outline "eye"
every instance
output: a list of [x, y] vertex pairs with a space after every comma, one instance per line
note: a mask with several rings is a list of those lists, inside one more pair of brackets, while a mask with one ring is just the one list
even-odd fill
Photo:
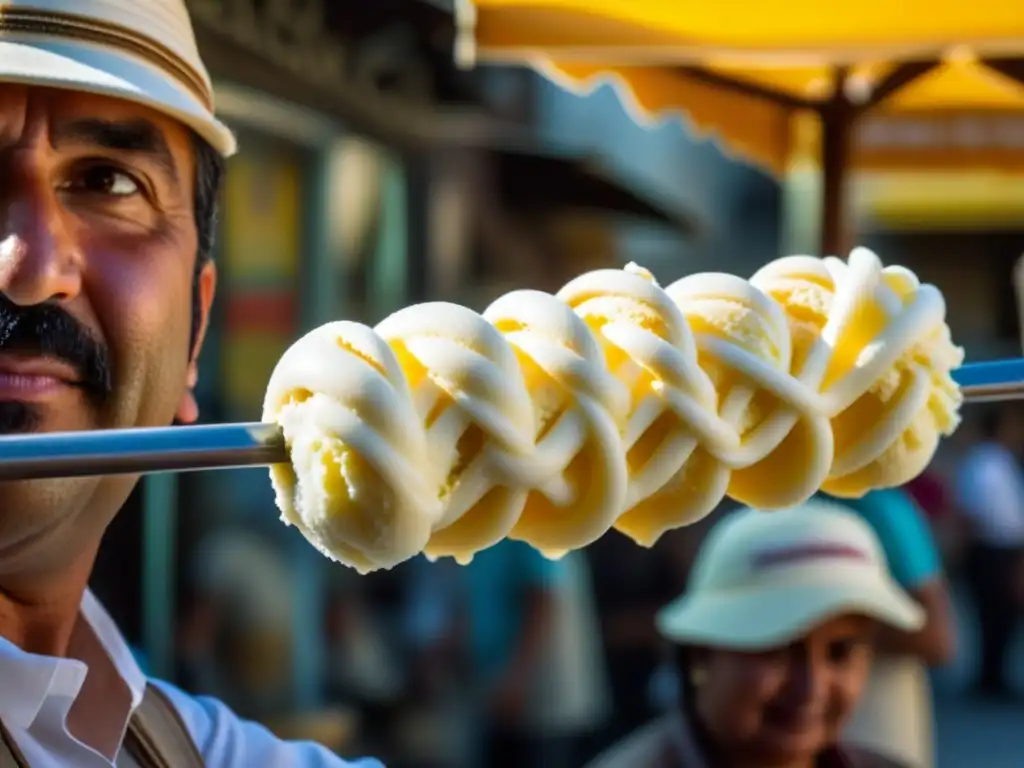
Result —
[[74, 177], [61, 185], [64, 191], [95, 195], [102, 195], [114, 197], [130, 197], [142, 192], [141, 184], [129, 173], [111, 164], [95, 164], [83, 168], [77, 171]]
[[827, 652], [829, 661], [835, 664], [847, 664], [855, 655], [868, 647], [867, 641], [861, 638], [845, 638], [835, 640], [828, 644]]

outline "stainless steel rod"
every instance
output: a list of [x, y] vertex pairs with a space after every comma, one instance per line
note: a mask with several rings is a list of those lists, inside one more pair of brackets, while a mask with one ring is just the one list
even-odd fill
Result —
[[184, 471], [270, 465], [289, 461], [283, 438], [277, 425], [259, 423], [241, 423], [216, 425], [40, 434], [0, 437], [0, 480], [40, 479], [44, 478]]
[[[0, 437], [0, 481], [98, 475], [132, 474], [266, 466], [289, 461], [282, 436], [276, 425], [260, 423], [241, 423], [198, 426], [60, 433]], [[965, 365], [955, 373], [968, 403], [1024, 399], [1024, 358]]]
[[1024, 358], [1009, 359], [987, 362], [967, 364], [955, 372], [954, 376], [961, 388], [967, 403], [993, 402], [1024, 399]]

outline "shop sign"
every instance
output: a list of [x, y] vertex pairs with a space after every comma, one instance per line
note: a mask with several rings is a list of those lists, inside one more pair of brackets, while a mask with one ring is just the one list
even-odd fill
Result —
[[957, 115], [884, 117], [867, 120], [859, 132], [859, 145], [867, 150], [901, 149], [907, 151], [935, 149], [956, 150], [999, 149], [1024, 151], [1024, 117], [1018, 114], [968, 114]]
[[914, 171], [995, 168], [1018, 171], [1024, 166], [1024, 116], [1014, 112], [978, 111], [977, 112], [917, 113], [870, 116], [856, 130], [853, 151], [853, 166], [867, 170], [899, 170]]

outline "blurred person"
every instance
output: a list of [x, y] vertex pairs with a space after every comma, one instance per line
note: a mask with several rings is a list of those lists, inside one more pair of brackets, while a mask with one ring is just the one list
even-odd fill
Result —
[[687, 591], [659, 612], [656, 626], [672, 647], [680, 686], [679, 706], [671, 713], [640, 730], [591, 763], [591, 768], [853, 768], [896, 768], [903, 764], [843, 742], [842, 729], [856, 707], [869, 674], [876, 637], [888, 627], [911, 633], [925, 624], [923, 612], [889, 575], [881, 545], [869, 527], [853, 513], [818, 499], [795, 509], [766, 513], [745, 509], [717, 524], [700, 551]]
[[948, 491], [945, 483], [938, 473], [930, 469], [926, 470], [904, 486], [904, 491], [912, 498], [929, 521], [937, 521], [943, 519], [949, 514], [951, 505]]
[[928, 669], [948, 663], [955, 652], [956, 630], [948, 583], [944, 576], [940, 555], [925, 516], [909, 494], [899, 488], [871, 491], [860, 499], [836, 499], [832, 500], [850, 509], [870, 526], [881, 543], [890, 572], [895, 580], [924, 610], [925, 622], [918, 630], [907, 632], [892, 628], [883, 628], [876, 639], [876, 658], [863, 696], [845, 732], [846, 742], [869, 748], [915, 768], [929, 768], [934, 765], [934, 744], [932, 698]]
[[586, 549], [594, 587], [594, 595], [601, 626], [605, 665], [607, 669], [613, 710], [612, 719], [596, 747], [604, 748], [653, 718], [659, 711], [650, 695], [650, 684], [662, 661], [662, 640], [655, 627], [655, 617], [659, 608], [680, 592], [684, 586], [688, 563], [683, 544], [698, 540], [697, 529], [688, 527], [666, 534], [651, 550], [640, 546], [613, 530]]
[[326, 702], [342, 711], [358, 715], [358, 728], [352, 728], [348, 740], [357, 744], [359, 751], [372, 753], [390, 766], [394, 761], [390, 728], [407, 693], [407, 670], [397, 647], [395, 633], [388, 624], [386, 612], [379, 610], [366, 589], [370, 580], [347, 568], [339, 568], [332, 565], [325, 579], [323, 634], [324, 667], [322, 680]]
[[[0, 48], [0, 432], [11, 435], [158, 426], [197, 421], [198, 358], [217, 284], [211, 252], [224, 159], [234, 151], [233, 135], [212, 114], [212, 86], [198, 54], [184, 0], [112, 0], [105, 2], [9, 0], [3, 4], [4, 27]], [[219, 701], [191, 696], [173, 686], [146, 678], [108, 613], [87, 588], [102, 536], [138, 481], [134, 475], [0, 483], [0, 762], [31, 767], [124, 765], [231, 768], [346, 765], [317, 744], [282, 742], [261, 726], [241, 720]]]
[[474, 751], [472, 706], [467, 695], [470, 681], [467, 673], [465, 590], [462, 567], [451, 558], [442, 558], [433, 563], [421, 555], [400, 567], [407, 584], [401, 628], [402, 642], [400, 649], [408, 665], [408, 686], [399, 712], [389, 725], [389, 739], [399, 757], [388, 765], [422, 768], [470, 768], [474, 765]]
[[244, 716], [259, 719], [278, 712], [287, 702], [290, 686], [294, 588], [294, 579], [278, 549], [264, 537], [239, 526], [225, 526], [201, 539], [190, 562], [187, 577], [191, 599], [187, 601], [180, 625], [180, 659], [190, 688], [220, 698]]
[[475, 684], [482, 693], [477, 712], [482, 721], [482, 756], [474, 764], [491, 768], [545, 768], [562, 760], [555, 752], [557, 745], [546, 739], [543, 727], [539, 727], [528, 709], [551, 645], [554, 641], [560, 584], [566, 577], [566, 562], [548, 559], [524, 542], [507, 539], [477, 554], [462, 573], [466, 588], [468, 637], [472, 653]]
[[363, 591], [363, 578], [353, 571], [338, 569], [330, 577], [327, 590], [325, 627], [328, 661], [328, 688], [334, 697], [348, 700], [370, 715], [385, 713], [399, 700], [405, 689], [404, 670], [395, 655], [392, 636], [386, 630], [386, 623]]
[[528, 711], [533, 730], [543, 735], [544, 752], [542, 766], [576, 768], [591, 754], [590, 749], [598, 733], [609, 721], [612, 706], [607, 667], [602, 650], [600, 626], [596, 608], [590, 570], [585, 552], [574, 551], [566, 554], [559, 563], [563, 573], [554, 585], [554, 609], [551, 613], [551, 628], [528, 704]]
[[417, 688], [429, 691], [443, 688], [453, 673], [458, 674], [466, 634], [465, 585], [462, 579], [463, 567], [451, 558], [443, 558], [433, 562], [422, 556], [416, 558], [405, 566], [408, 583], [408, 588], [403, 625], [406, 642], [404, 648], [418, 664], [414, 664], [413, 675]]
[[970, 541], [965, 574], [972, 594], [980, 630], [980, 669], [975, 691], [983, 698], [1005, 699], [1013, 696], [1007, 677], [1006, 663], [1011, 641], [1020, 616], [1020, 585], [1024, 568], [1024, 472], [1021, 468], [1021, 453], [1024, 448], [1024, 419], [1018, 404], [990, 409], [982, 414], [981, 440], [967, 451], [957, 472], [957, 499], [968, 529]]
[[920, 475], [906, 484], [903, 489], [912, 498], [929, 522], [938, 551], [947, 575], [956, 571], [960, 564], [965, 551], [965, 527], [957, 506], [953, 490], [944, 473], [933, 465]]

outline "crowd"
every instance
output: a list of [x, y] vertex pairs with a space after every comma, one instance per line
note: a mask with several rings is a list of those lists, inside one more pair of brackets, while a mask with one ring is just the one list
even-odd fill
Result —
[[[330, 662], [329, 698], [364, 713], [355, 752], [378, 755], [390, 766], [421, 768], [468, 766], [574, 768], [599, 758], [604, 765], [662, 765], [654, 755], [669, 748], [661, 718], [681, 705], [700, 751], [724, 733], [728, 744], [744, 742], [743, 729], [767, 722], [780, 733], [822, 731], [807, 743], [829, 744], [840, 729], [850, 748], [911, 768], [935, 765], [930, 669], [947, 664], [956, 652], [960, 631], [952, 609], [951, 580], [968, 584], [980, 633], [980, 664], [973, 696], [1005, 700], [1015, 697], [1005, 675], [1007, 650], [1024, 602], [1024, 411], [1011, 404], [972, 420], [926, 473], [904, 489], [878, 491], [856, 500], [819, 497], [791, 514], [752, 515], [730, 504], [698, 524], [667, 534], [649, 551], [612, 532], [584, 551], [552, 561], [512, 540], [479, 554], [468, 566], [422, 560], [363, 578], [333, 567], [327, 621]], [[287, 584], [256, 540], [244, 547], [235, 536], [207, 559], [225, 573], [199, 567], [203, 595], [232, 590], [224, 602], [237, 617], [239, 648], [227, 643], [221, 660], [188, 629], [190, 670], [219, 670], [187, 681], [196, 689], [211, 689], [247, 714], [260, 717], [259, 702], [274, 702], [272, 672], [288, 665], [266, 663], [270, 652], [286, 658]], [[769, 557], [750, 548], [777, 546], [797, 554], [744, 576], [743, 558]], [[832, 549], [806, 549], [807, 538], [831, 542]], [[234, 571], [222, 553], [238, 549]]]

